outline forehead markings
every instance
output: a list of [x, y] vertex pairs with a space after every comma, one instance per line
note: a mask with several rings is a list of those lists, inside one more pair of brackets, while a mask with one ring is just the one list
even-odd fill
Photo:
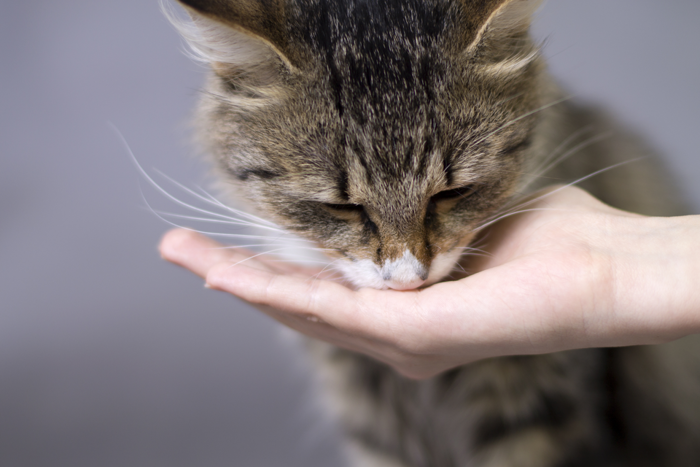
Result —
[[443, 154], [443, 160], [442, 158], [443, 166], [443, 170], [445, 177], [446, 185], [449, 187], [453, 185], [454, 181], [453, 171], [452, 164], [453, 164], [456, 151], [455, 145], [451, 144]]
[[421, 176], [425, 176], [426, 174], [427, 168], [429, 161], [433, 154], [433, 140], [432, 136], [428, 134], [425, 138], [422, 149], [421, 153], [418, 157], [417, 173]]
[[354, 151], [354, 155], [357, 161], [359, 161], [360, 165], [364, 171], [365, 179], [368, 184], [371, 184], [373, 180], [373, 174], [370, 163], [365, 157], [364, 153], [361, 151]]
[[344, 201], [350, 201], [349, 188], [349, 174], [347, 168], [338, 168], [337, 183], [337, 187], [340, 198]]
[[378, 104], [385, 104], [396, 94], [395, 90], [415, 90], [417, 86], [424, 87], [429, 100], [433, 92], [427, 84], [433, 72], [431, 50], [436, 47], [446, 28], [447, 5], [443, 3], [426, 2], [422, 0], [392, 0], [381, 2], [369, 2], [365, 0], [320, 0], [315, 8], [297, 10], [298, 24], [307, 25], [301, 32], [316, 55], [322, 57], [323, 65], [328, 71], [328, 84], [334, 96], [334, 104], [341, 117], [354, 108], [359, 94]]
[[[412, 136], [408, 136], [407, 139], [406, 146], [404, 149], [404, 164], [403, 162], [405, 172], [409, 172], [415, 168], [415, 164], [416, 158], [420, 157], [420, 155], [416, 154], [416, 150], [414, 140]], [[396, 141], [392, 141], [392, 150], [397, 151], [396, 145]]]

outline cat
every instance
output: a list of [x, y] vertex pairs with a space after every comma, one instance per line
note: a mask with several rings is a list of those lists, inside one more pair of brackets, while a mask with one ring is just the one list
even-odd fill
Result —
[[[573, 103], [553, 80], [529, 31], [537, 0], [179, 0], [192, 22], [177, 24], [197, 56], [212, 68], [195, 120], [198, 138], [231, 202], [320, 247], [353, 286], [407, 291], [447, 279], [483, 226], [518, 208], [521, 197], [551, 183], [573, 181], [611, 206], [648, 215], [679, 215], [688, 212], [673, 182], [650, 150], [600, 111]], [[358, 467], [458, 467], [700, 466], [700, 384], [697, 339], [690, 338], [662, 346], [579, 350], [546, 355], [492, 359], [458, 368], [426, 381], [408, 380], [373, 359], [317, 342], [307, 344], [328, 388], [332, 407], [344, 427]]]

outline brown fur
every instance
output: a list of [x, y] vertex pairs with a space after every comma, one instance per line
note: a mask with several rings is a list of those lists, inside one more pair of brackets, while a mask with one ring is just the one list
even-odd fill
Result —
[[[402, 288], [442, 279], [479, 229], [532, 190], [556, 182], [569, 182], [602, 170], [600, 174], [579, 184], [612, 206], [651, 215], [676, 215], [686, 209], [664, 171], [652, 156], [605, 172], [612, 165], [651, 155], [649, 150], [622, 131], [602, 113], [565, 102], [562, 91], [552, 82], [528, 32], [533, 0], [180, 0], [207, 34], [197, 39], [199, 48], [211, 57], [213, 71], [197, 119], [199, 137], [235, 202], [329, 251], [329, 256], [347, 265], [346, 276], [358, 286]], [[592, 349], [542, 356], [495, 359], [460, 368], [425, 382], [408, 381], [376, 361], [319, 343], [309, 343], [330, 392], [333, 407], [341, 419], [364, 467], [453, 467], [697, 466], [700, 447], [697, 339], [665, 346], [611, 350]], [[231, 49], [263, 50], [260, 60], [218, 59], [228, 39]], [[547, 157], [555, 158], [573, 153], [547, 170]]]

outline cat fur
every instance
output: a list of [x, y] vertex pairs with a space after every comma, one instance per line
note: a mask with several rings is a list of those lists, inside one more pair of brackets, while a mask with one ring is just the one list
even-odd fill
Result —
[[[618, 208], [649, 215], [681, 215], [688, 209], [653, 152], [600, 111], [572, 103], [552, 79], [528, 29], [537, 0], [180, 0], [193, 21], [176, 24], [190, 43], [193, 55], [212, 67], [196, 117], [197, 135], [231, 201], [321, 248], [355, 287], [410, 289], [445, 279], [482, 227], [527, 194], [546, 185], [574, 181], [600, 199]], [[343, 424], [357, 467], [523, 467], [644, 466], [687, 467], [700, 465], [700, 381], [697, 338], [689, 338], [662, 346], [580, 350], [539, 356], [515, 356], [488, 360], [461, 367], [426, 381], [408, 380], [375, 360], [318, 342], [307, 344], [328, 391], [330, 406]]]

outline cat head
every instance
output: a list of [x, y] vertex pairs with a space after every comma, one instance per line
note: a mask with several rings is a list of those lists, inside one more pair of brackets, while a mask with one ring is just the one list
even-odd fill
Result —
[[197, 56], [211, 65], [212, 73], [197, 117], [198, 132], [207, 152], [214, 156], [222, 178], [256, 210], [290, 231], [323, 247], [356, 286], [405, 290], [438, 281], [451, 271], [480, 224], [495, 212], [516, 192], [531, 153], [538, 117], [535, 110], [542, 105], [542, 62], [529, 36], [530, 17], [538, 2], [534, 0], [181, 0], [193, 22], [181, 27]]

